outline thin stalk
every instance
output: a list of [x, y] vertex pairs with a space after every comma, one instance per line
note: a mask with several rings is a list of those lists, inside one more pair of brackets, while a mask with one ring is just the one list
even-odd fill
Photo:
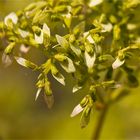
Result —
[[108, 110], [108, 106], [106, 105], [104, 109], [101, 110], [100, 115], [98, 118], [96, 126], [95, 131], [94, 131], [91, 139], [94, 140], [98, 140], [103, 126], [105, 118], [106, 115]]

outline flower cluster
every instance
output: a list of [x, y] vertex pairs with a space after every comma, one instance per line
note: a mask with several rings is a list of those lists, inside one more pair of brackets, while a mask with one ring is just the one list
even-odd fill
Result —
[[[56, 0], [40, 0], [40, 1], [32, 3], [23, 10], [11, 13], [5, 17], [3, 22], [0, 22], [0, 32], [1, 44], [7, 46], [4, 50], [2, 58], [4, 65], [9, 66], [12, 62], [13, 58], [19, 64], [27, 68], [29, 68], [40, 73], [37, 79], [37, 91], [35, 100], [38, 98], [39, 94], [43, 94], [48, 107], [51, 108], [54, 102], [54, 97], [51, 88], [51, 84], [48, 78], [48, 74], [51, 73], [52, 77], [58, 81], [61, 84], [65, 86], [65, 77], [62, 75], [61, 68], [67, 73], [71, 74], [75, 80], [74, 86], [72, 92], [74, 93], [82, 89], [87, 89], [87, 93], [83, 93], [85, 97], [83, 99], [74, 109], [71, 115], [73, 117], [82, 112], [81, 121], [81, 127], [84, 127], [88, 124], [92, 108], [97, 105], [96, 102], [103, 104], [111, 103], [123, 97], [126, 90], [127, 89], [138, 86], [138, 80], [136, 76], [138, 70], [140, 66], [140, 63], [133, 63], [136, 58], [139, 62], [140, 51], [140, 44], [138, 31], [139, 25], [133, 21], [134, 10], [140, 3], [138, 0], [132, 2], [128, 0], [124, 1], [110, 0], [88, 0], [90, 1], [82, 0]], [[31, 47], [36, 48], [44, 54], [46, 58], [46, 61], [39, 65], [34, 63], [31, 61], [21, 57], [19, 53], [27, 54]], [[18, 53], [14, 49], [19, 47]]]

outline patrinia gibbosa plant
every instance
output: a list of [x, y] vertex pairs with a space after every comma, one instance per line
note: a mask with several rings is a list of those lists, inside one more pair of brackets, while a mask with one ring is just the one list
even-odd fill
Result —
[[[51, 84], [48, 78], [48, 74], [50, 74], [61, 84], [65, 86], [65, 78], [62, 73], [64, 68], [66, 73], [70, 74], [73, 78], [75, 82], [75, 85], [72, 90], [73, 94], [79, 90], [88, 89], [83, 94], [84, 97], [72, 111], [71, 117], [75, 116], [81, 112], [81, 128], [85, 127], [89, 122], [92, 109], [98, 109], [104, 112], [113, 103], [114, 103], [123, 97], [129, 94], [131, 87], [138, 87], [138, 80], [137, 78], [140, 66], [140, 39], [139, 35], [140, 31], [139, 24], [133, 20], [136, 17], [135, 10], [139, 6], [140, 2], [139, 0], [39, 0], [32, 3], [22, 10], [16, 12], [12, 12], [5, 17], [3, 21], [0, 22], [0, 38], [1, 46], [5, 46], [2, 58], [2, 62], [7, 66], [11, 64], [13, 59], [19, 64], [34, 71], [38, 71], [40, 73], [37, 78], [37, 84], [36, 82], [37, 91], [35, 101], [40, 94], [44, 94], [44, 98], [49, 108], [51, 108], [54, 101], [54, 97], [51, 88]], [[36, 48], [44, 54], [47, 60], [41, 64], [37, 64], [31, 60], [24, 58], [19, 55], [19, 52], [25, 54], [32, 48]]]

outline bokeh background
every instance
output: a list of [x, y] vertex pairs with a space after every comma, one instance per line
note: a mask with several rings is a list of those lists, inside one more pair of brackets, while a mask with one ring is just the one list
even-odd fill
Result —
[[[55, 97], [55, 102], [54, 107], [50, 110], [48, 110], [42, 96], [39, 96], [39, 98], [36, 102], [34, 101], [36, 90], [35, 84], [38, 74], [20, 66], [14, 62], [10, 67], [6, 68], [2, 65], [0, 60], [0, 140], [15, 139], [44, 139], [53, 140], [57, 139], [66, 140], [64, 139], [86, 140], [90, 139], [93, 130], [98, 116], [98, 112], [93, 111], [91, 118], [90, 124], [85, 128], [81, 129], [79, 124], [80, 122], [80, 115], [74, 118], [70, 118], [70, 114], [74, 107], [83, 97], [82, 92], [75, 94], [71, 93], [72, 85], [72, 80], [70, 76], [66, 75], [66, 87], [61, 86], [60, 84], [52, 80], [51, 78], [53, 90]], [[140, 88], [132, 90], [131, 94], [111, 107], [107, 115], [101, 136], [101, 140], [126, 140], [130, 139], [132, 140], [136, 140], [140, 139]], [[34, 0], [0, 0], [0, 21], [10, 12], [23, 8]], [[34, 49], [31, 49], [27, 57], [29, 57], [34, 61], [38, 63], [41, 61], [45, 61], [41, 53]], [[0, 57], [2, 56], [2, 52], [0, 52]], [[139, 13], [140, 10], [136, 12]]]

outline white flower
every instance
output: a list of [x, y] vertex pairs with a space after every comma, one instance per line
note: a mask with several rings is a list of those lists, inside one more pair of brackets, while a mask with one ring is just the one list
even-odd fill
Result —
[[89, 7], [93, 7], [102, 3], [104, 1], [102, 0], [90, 0]]
[[56, 35], [56, 38], [59, 45], [65, 48], [68, 44], [69, 45], [68, 41], [63, 37], [59, 35]]
[[42, 28], [43, 32], [43, 33], [47, 34], [50, 38], [50, 29], [45, 22], [43, 25], [43, 30]]
[[83, 109], [79, 103], [73, 110], [70, 116], [73, 117], [77, 115], [81, 112], [82, 112], [84, 108]]
[[112, 65], [112, 68], [115, 69], [119, 67], [124, 64], [125, 60], [121, 60], [118, 58], [117, 58]]
[[[92, 36], [87, 34], [89, 34], [89, 32], [86, 32], [84, 33], [84, 37], [86, 37], [87, 36], [87, 39], [91, 44], [95, 44], [95, 41], [93, 40]], [[88, 35], [88, 36], [87, 35]]]
[[35, 102], [36, 101], [42, 89], [43, 88], [38, 88], [35, 98]]
[[75, 67], [72, 60], [70, 58], [66, 57], [67, 63], [68, 64], [62, 63], [60, 64], [64, 70], [68, 73], [72, 73], [76, 71]]
[[80, 48], [76, 47], [78, 46], [72, 46], [74, 45], [70, 44], [70, 47], [74, 53], [78, 56], [82, 55], [81, 54], [81, 52]]
[[23, 53], [27, 53], [29, 51], [30, 47], [26, 47], [23, 43], [20, 47], [20, 51]]
[[53, 77], [59, 82], [63, 85], [65, 85], [65, 79], [63, 75], [59, 73], [56, 75], [52, 74]]
[[27, 67], [26, 62], [28, 61], [26, 59], [19, 57], [15, 57], [16, 60], [18, 64], [23, 65], [21, 66]]
[[34, 37], [37, 44], [43, 44], [44, 38], [44, 34], [47, 34], [50, 38], [50, 30], [46, 23], [44, 23], [43, 25], [43, 29], [42, 27], [40, 35], [34, 34]]
[[113, 28], [111, 23], [107, 23], [109, 24], [102, 24], [103, 30], [102, 28], [102, 32], [110, 32], [112, 29]]
[[95, 62], [96, 58], [95, 52], [93, 56], [90, 56], [86, 50], [84, 56], [85, 54], [85, 58], [86, 64], [88, 68], [92, 68]]
[[5, 25], [9, 26], [8, 25], [8, 20], [11, 19], [14, 24], [17, 24], [18, 18], [16, 14], [16, 13], [13, 12], [11, 13], [5, 17], [4, 21]]
[[44, 39], [43, 36], [43, 32], [42, 29], [40, 35], [34, 34], [36, 43], [38, 44], [42, 44]]
[[19, 32], [22, 37], [25, 38], [29, 35], [29, 32], [25, 31], [21, 29], [18, 29]]
[[77, 85], [76, 84], [73, 88], [72, 92], [74, 93], [81, 89], [83, 87], [81, 87]]

